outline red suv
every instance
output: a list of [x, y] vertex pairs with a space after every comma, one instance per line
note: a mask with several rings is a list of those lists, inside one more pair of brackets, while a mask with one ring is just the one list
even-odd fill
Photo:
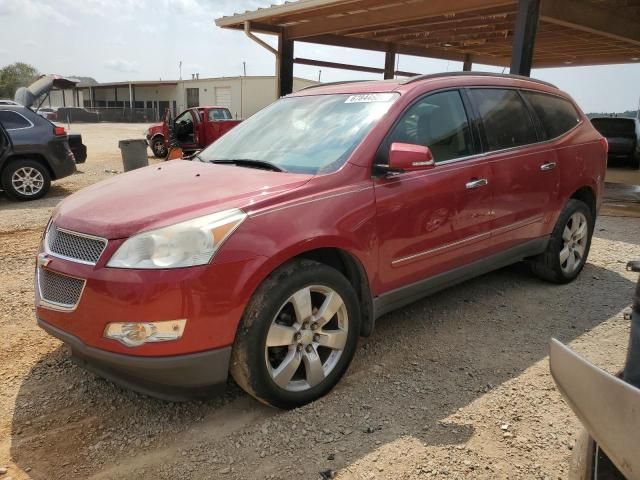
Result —
[[279, 100], [230, 131], [191, 161], [177, 161], [130, 172], [92, 186], [60, 202], [48, 224], [37, 263], [36, 298], [38, 325], [70, 346], [72, 356], [88, 369], [137, 390], [170, 400], [202, 395], [226, 381], [229, 372], [248, 393], [271, 405], [286, 408], [302, 405], [327, 393], [344, 374], [355, 352], [358, 337], [370, 335], [379, 316], [456, 283], [521, 260], [529, 260], [536, 275], [558, 284], [572, 281], [584, 267], [603, 190], [607, 144], [568, 95], [547, 83], [519, 77], [472, 73], [431, 75], [402, 80], [332, 84], [309, 88]]

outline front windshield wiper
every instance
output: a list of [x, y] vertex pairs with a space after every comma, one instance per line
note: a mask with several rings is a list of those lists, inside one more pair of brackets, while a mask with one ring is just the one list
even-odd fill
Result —
[[218, 164], [230, 164], [252, 168], [256, 168], [274, 171], [279, 172], [287, 172], [286, 170], [272, 163], [265, 161], [261, 160], [247, 159], [226, 159], [224, 160], [212, 160], [211, 163]]

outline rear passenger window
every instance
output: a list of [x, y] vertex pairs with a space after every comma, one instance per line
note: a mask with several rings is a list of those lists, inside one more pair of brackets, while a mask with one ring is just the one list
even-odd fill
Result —
[[15, 112], [6, 110], [0, 110], [0, 121], [4, 127], [8, 130], [31, 127], [31, 123], [21, 115]]
[[429, 147], [436, 162], [440, 162], [470, 155], [474, 153], [471, 133], [467, 117], [459, 91], [455, 90], [433, 94], [417, 101], [402, 117], [385, 143], [388, 148], [394, 142], [406, 143], [420, 145]]
[[537, 137], [533, 122], [524, 102], [516, 90], [498, 89], [471, 89], [470, 93], [477, 107], [482, 119], [489, 150], [498, 150], [521, 146], [537, 142]]
[[230, 113], [225, 109], [210, 109], [208, 115], [208, 120], [211, 121], [226, 120], [231, 119]]
[[540, 120], [543, 128], [546, 134], [547, 139], [552, 139], [562, 135], [576, 126], [581, 120], [580, 116], [571, 102], [559, 97], [536, 92], [526, 91], [521, 92], [529, 102]]

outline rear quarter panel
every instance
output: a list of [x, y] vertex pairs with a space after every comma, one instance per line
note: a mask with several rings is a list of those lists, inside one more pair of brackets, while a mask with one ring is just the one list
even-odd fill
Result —
[[33, 113], [32, 115], [23, 114], [33, 123], [33, 127], [21, 129], [9, 130], [8, 133], [13, 144], [13, 157], [19, 157], [34, 156], [44, 160], [49, 169], [53, 179], [63, 178], [75, 172], [75, 161], [68, 145], [67, 137], [58, 137], [53, 134], [53, 127], [50, 122]]
[[201, 145], [203, 148], [208, 146], [240, 123], [242, 121], [236, 120], [218, 120], [214, 121], [207, 121], [203, 123], [204, 137], [201, 141]]
[[[584, 119], [580, 125], [573, 130], [554, 142], [556, 148], [560, 175], [561, 197], [560, 210], [573, 194], [583, 187], [589, 187], [595, 195], [597, 208], [601, 206], [606, 171], [607, 153], [601, 140], [602, 138], [588, 120]], [[550, 225], [553, 229], [555, 221]]]

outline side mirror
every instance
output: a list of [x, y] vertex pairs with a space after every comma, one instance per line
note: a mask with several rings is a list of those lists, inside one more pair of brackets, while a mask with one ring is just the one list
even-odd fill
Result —
[[389, 161], [388, 170], [392, 172], [407, 172], [424, 170], [432, 168], [435, 166], [433, 155], [429, 148], [425, 146], [405, 143], [393, 143], [390, 148], [389, 155]]

